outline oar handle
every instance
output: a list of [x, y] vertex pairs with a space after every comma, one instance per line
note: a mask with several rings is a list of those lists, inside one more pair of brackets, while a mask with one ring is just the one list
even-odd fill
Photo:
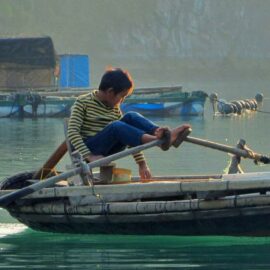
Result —
[[218, 150], [240, 156], [242, 157], [251, 159], [265, 163], [265, 164], [270, 163], [270, 159], [267, 157], [260, 154], [259, 154], [245, 150], [239, 149], [240, 148], [235, 148], [230, 146], [206, 140], [189, 136], [184, 139], [187, 142], [199, 145]]
[[79, 168], [74, 169], [50, 178], [38, 181], [38, 182], [31, 185], [7, 194], [0, 197], [0, 205], [1, 207], [5, 207], [7, 206], [14, 201], [35, 192], [47, 187], [51, 186], [60, 181], [67, 178], [80, 173], [82, 171], [81, 167], [77, 167]]
[[152, 147], [161, 145], [163, 142], [163, 140], [161, 139], [159, 140], [155, 140], [151, 142], [141, 145], [131, 148], [129, 148], [125, 150], [111, 155], [98, 160], [92, 162], [88, 164], [89, 169], [91, 169], [95, 167], [99, 167], [107, 164], [118, 159], [120, 159], [129, 155], [137, 153], [144, 150]]

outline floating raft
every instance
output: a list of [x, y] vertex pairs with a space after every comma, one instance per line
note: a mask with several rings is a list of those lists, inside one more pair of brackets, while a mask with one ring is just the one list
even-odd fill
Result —
[[211, 102], [213, 110], [215, 114], [217, 113], [221, 115], [230, 115], [235, 114], [240, 115], [245, 112], [257, 111], [258, 107], [261, 107], [262, 105], [263, 98], [263, 94], [256, 94], [255, 98], [251, 99], [245, 99], [229, 101], [229, 102], [223, 99], [218, 99], [218, 95], [215, 93], [213, 93], [209, 95], [210, 104]]
[[[10, 214], [21, 222], [34, 229], [45, 231], [94, 234], [98, 233], [107, 234], [143, 234], [168, 235], [270, 235], [270, 193], [270, 171], [260, 173], [253, 173], [218, 175], [156, 177], [148, 181], [140, 181], [135, 176], [130, 183], [86, 186], [69, 186], [65, 180], [52, 187], [40, 190], [16, 201], [6, 207]], [[4, 195], [32, 184], [34, 172], [26, 172], [7, 178], [0, 183], [0, 196]]]
[[[204, 111], [204, 106], [207, 96], [207, 94], [203, 91], [182, 92], [182, 86], [175, 86], [171, 87], [140, 88], [135, 90], [131, 97], [128, 97], [121, 106], [122, 112], [135, 111], [145, 114], [143, 115], [203, 115]], [[78, 95], [88, 93], [92, 90], [75, 91], [37, 92], [20, 92], [9, 94], [0, 94], [0, 117], [65, 117], [70, 115], [70, 110]]]

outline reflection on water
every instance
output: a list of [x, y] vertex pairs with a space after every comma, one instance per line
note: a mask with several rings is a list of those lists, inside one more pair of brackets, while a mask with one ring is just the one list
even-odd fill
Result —
[[0, 248], [0, 267], [5, 269], [16, 269], [20, 268], [39, 269], [56, 269], [60, 268], [69, 269], [156, 269], [269, 269], [270, 265], [269, 256], [270, 238], [205, 237], [201, 237], [133, 236], [106, 236], [98, 235], [90, 236], [41, 233], [28, 230], [18, 235], [11, 235], [1, 239]]

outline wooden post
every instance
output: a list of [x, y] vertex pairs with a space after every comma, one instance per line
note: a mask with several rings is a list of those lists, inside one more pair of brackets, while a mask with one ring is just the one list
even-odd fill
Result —
[[[240, 165], [241, 159], [241, 157], [237, 155], [235, 155], [231, 158], [231, 162], [229, 167], [228, 174], [243, 173], [244, 173]], [[241, 138], [236, 146], [236, 148], [240, 149], [244, 149], [245, 144], [246, 144], [245, 140], [242, 139]]]

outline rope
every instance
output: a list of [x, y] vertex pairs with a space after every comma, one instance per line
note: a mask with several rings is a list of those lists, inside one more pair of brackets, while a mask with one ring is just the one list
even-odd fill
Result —
[[253, 159], [255, 159], [255, 155], [254, 151], [253, 151], [249, 148], [245, 146], [244, 147], [243, 149], [247, 151], [248, 155]]
[[102, 212], [105, 216], [106, 215], [108, 211], [107, 210], [106, 203], [107, 203], [104, 199], [101, 194], [97, 193], [96, 194], [95, 187], [93, 181], [94, 177], [92, 171], [93, 170], [90, 170], [89, 175], [89, 179], [91, 184], [92, 194], [92, 195], [96, 197], [98, 201], [100, 201], [102, 205]]
[[270, 112], [266, 111], [257, 110], [257, 112], [268, 114], [270, 114]]
[[102, 210], [103, 214], [107, 214], [106, 206], [106, 202], [99, 193], [96, 193], [93, 180], [94, 178], [93, 173], [91, 169], [89, 171], [89, 168], [86, 162], [81, 160], [80, 165], [83, 169], [83, 177], [87, 178], [87, 180], [90, 184], [92, 191], [92, 195], [96, 197], [98, 201], [100, 201], [102, 204]]
[[254, 162], [257, 166], [259, 162], [263, 163], [264, 164], [269, 164], [270, 162], [270, 158], [266, 156], [262, 156], [262, 155], [257, 156], [256, 153], [246, 146], [245, 145], [243, 149], [247, 151], [249, 156], [253, 159], [254, 159]]

